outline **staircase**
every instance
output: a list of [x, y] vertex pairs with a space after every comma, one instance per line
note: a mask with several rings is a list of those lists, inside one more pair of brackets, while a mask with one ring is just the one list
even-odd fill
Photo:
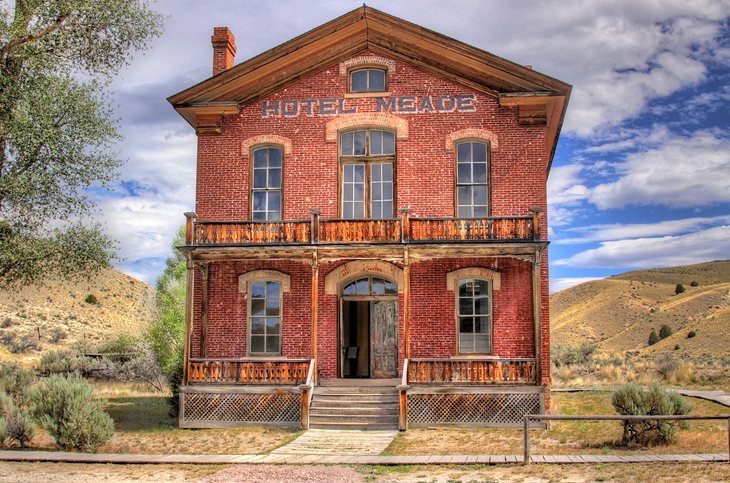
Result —
[[321, 381], [319, 385], [314, 388], [310, 409], [310, 429], [331, 429], [378, 430], [398, 430], [399, 398], [396, 386], [400, 381], [396, 379], [332, 379]]

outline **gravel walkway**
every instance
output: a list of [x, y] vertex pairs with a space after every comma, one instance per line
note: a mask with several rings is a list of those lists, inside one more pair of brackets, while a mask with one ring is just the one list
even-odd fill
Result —
[[336, 483], [357, 483], [364, 482], [363, 476], [350, 468], [337, 466], [301, 466], [267, 465], [236, 465], [213, 474], [199, 481], [207, 483], [230, 482], [265, 483], [285, 482], [290, 483]]

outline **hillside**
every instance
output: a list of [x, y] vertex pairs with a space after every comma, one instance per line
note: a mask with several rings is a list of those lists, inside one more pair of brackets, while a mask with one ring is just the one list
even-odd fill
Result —
[[[730, 357], [728, 329], [730, 325], [730, 259], [693, 265], [658, 269], [632, 271], [604, 279], [584, 283], [551, 295], [551, 336], [553, 344], [578, 345], [585, 342], [596, 343], [600, 352], [615, 354], [637, 350], [640, 355], [650, 357], [667, 352], [680, 356]], [[664, 323], [673, 329], [673, 335], [652, 346], [646, 346], [651, 329], [658, 331]], [[676, 296], [675, 288], [679, 282], [687, 291]], [[686, 338], [690, 331], [696, 331], [696, 337]], [[697, 282], [698, 286], [692, 287], [691, 282]]]
[[[14, 359], [28, 363], [38, 359], [42, 351], [60, 348], [84, 339], [92, 343], [120, 333], [139, 334], [151, 322], [154, 308], [154, 288], [115, 269], [108, 269], [102, 271], [90, 280], [68, 281], [50, 280], [42, 287], [26, 287], [19, 290], [0, 292], [0, 360]], [[15, 334], [16, 338], [31, 336], [40, 344], [40, 350], [30, 350], [21, 354], [11, 354], [5, 342], [9, 334]], [[96, 303], [86, 302], [88, 295], [96, 296]]]

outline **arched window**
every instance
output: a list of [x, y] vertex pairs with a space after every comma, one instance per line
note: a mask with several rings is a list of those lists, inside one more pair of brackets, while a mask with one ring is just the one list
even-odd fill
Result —
[[492, 349], [492, 322], [491, 283], [485, 280], [473, 279], [460, 280], [458, 284], [457, 297], [458, 353], [490, 353]]
[[390, 295], [397, 295], [397, 288], [396, 284], [386, 279], [375, 277], [365, 277], [348, 283], [343, 289], [342, 294], [344, 296], [367, 296]]
[[482, 217], [487, 217], [489, 212], [489, 196], [488, 189], [489, 177], [488, 148], [486, 142], [470, 141], [457, 143], [456, 149], [457, 164], [456, 199], [457, 217], [471, 218]]
[[249, 340], [249, 355], [279, 355], [281, 350], [282, 291], [280, 282], [259, 280], [249, 282], [248, 290]]
[[378, 218], [378, 219], [395, 217], [394, 206], [394, 166], [396, 157], [395, 134], [390, 131], [375, 129], [362, 129], [340, 133], [341, 190], [341, 217], [349, 219]]
[[386, 80], [387, 78], [385, 69], [373, 68], [362, 68], [350, 71], [349, 78], [349, 92], [353, 93], [374, 92], [382, 92], [386, 91]]
[[277, 146], [263, 146], [253, 149], [253, 158], [251, 204], [252, 221], [280, 220], [282, 215], [282, 149]]

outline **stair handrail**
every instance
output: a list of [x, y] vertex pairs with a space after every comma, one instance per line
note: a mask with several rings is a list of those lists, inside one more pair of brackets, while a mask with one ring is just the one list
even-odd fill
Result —
[[409, 362], [408, 358], [404, 358], [403, 368], [401, 382], [397, 387], [399, 394], [399, 430], [403, 431], [407, 431], [407, 392], [410, 386], [408, 384], [408, 368]]
[[301, 408], [300, 421], [301, 429], [309, 429], [309, 412], [313, 395], [314, 383], [314, 376], [316, 364], [315, 359], [310, 359], [307, 375], [306, 382], [300, 385], [299, 387], [301, 394]]

